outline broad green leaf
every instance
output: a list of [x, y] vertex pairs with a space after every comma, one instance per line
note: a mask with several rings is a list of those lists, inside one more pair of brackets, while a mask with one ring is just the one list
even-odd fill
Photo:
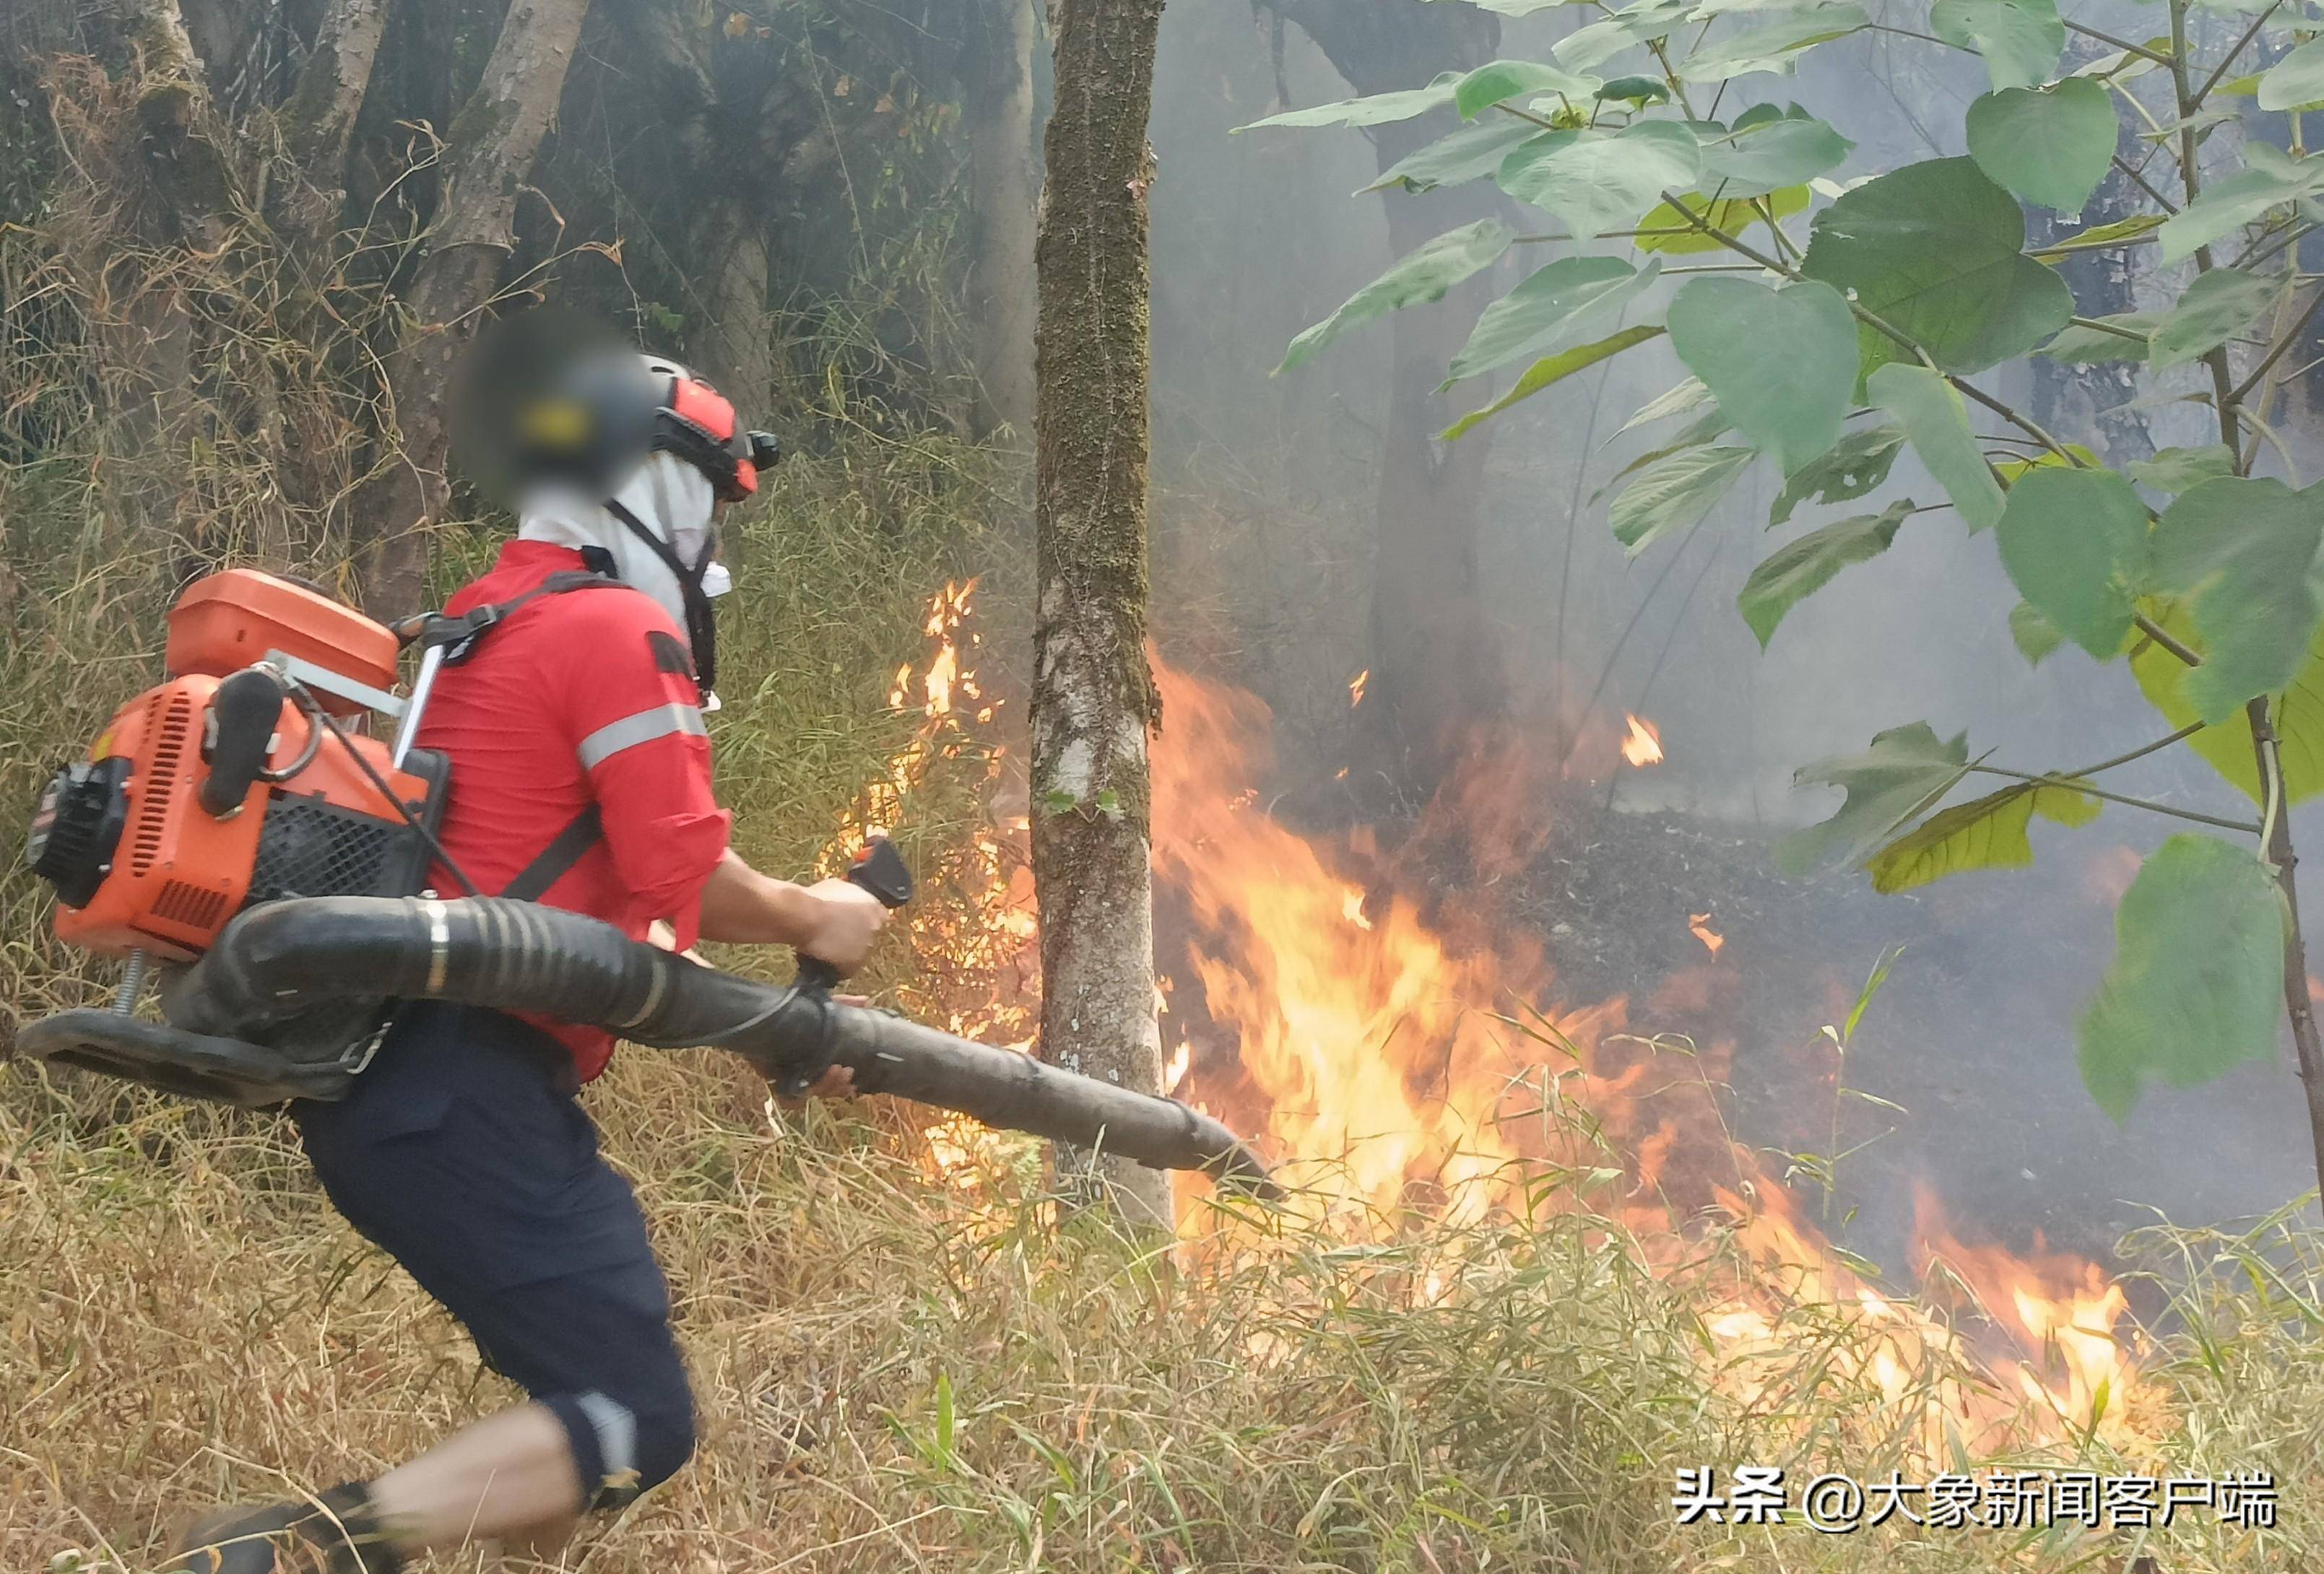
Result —
[[2278, 111], [2292, 109], [2324, 100], [2324, 38], [2319, 38], [2295, 48], [2262, 76], [2257, 87], [2257, 103], [2263, 110]]
[[2134, 239], [2158, 227], [2167, 216], [2158, 213], [2141, 213], [2121, 220], [2093, 226], [2060, 238], [2052, 245], [2029, 253], [2038, 261], [2052, 265], [2081, 252]]
[[2165, 264], [2182, 261], [2202, 247], [2260, 218], [2272, 208], [2311, 193], [2324, 178], [2324, 161], [2264, 157], [2270, 150], [2246, 143], [2247, 168], [2206, 188], [2200, 198], [2160, 226], [2160, 259]]
[[2196, 447], [2167, 447], [2157, 452], [2152, 460], [2130, 463], [2126, 470], [2135, 482], [2173, 494], [2186, 492], [2206, 481], [2231, 476], [2236, 471], [2236, 454], [2222, 443]]
[[1626, 224], [1665, 190], [1693, 186], [1700, 171], [1700, 149], [1694, 132], [1678, 122], [1645, 121], [1612, 134], [1582, 130], [1545, 133], [1510, 152], [1497, 175], [1498, 183], [1509, 195], [1544, 208], [1563, 219], [1577, 240], [1587, 240]]
[[1269, 127], [1369, 126], [1411, 119], [1452, 103], [1454, 85], [1461, 80], [1460, 73], [1443, 73], [1427, 87], [1370, 96], [1273, 115], [1234, 129], [1238, 133]]
[[1554, 94], [1588, 102], [1600, 84], [1598, 78], [1580, 76], [1545, 63], [1517, 60], [1498, 60], [1475, 69], [1459, 80], [1454, 91], [1454, 105], [1463, 121], [1474, 120], [1482, 111], [1513, 98], [1544, 94]]
[[1876, 891], [1884, 895], [1896, 894], [1954, 874], [1974, 870], [2029, 867], [2034, 861], [2028, 833], [2034, 815], [2074, 828], [2098, 818], [2103, 801], [2067, 783], [2024, 783], [1941, 811], [1875, 853], [1867, 865]]
[[1637, 106], [1669, 102], [1670, 93], [1667, 84], [1656, 78], [1640, 75], [1631, 75], [1612, 79], [1600, 88], [1596, 97], [1601, 101], [1626, 101]]
[[1845, 789], [1846, 800], [1831, 819], [1784, 837], [1776, 847], [1776, 861], [1786, 872], [1800, 873], [1828, 863], [1857, 866], [1942, 798], [1968, 773], [1966, 734], [1942, 741], [1924, 722], [1879, 732], [1863, 754], [1831, 758], [1802, 767], [1794, 776], [1796, 787], [1830, 786]]
[[1776, 290], [1743, 278], [1705, 277], [1691, 280], [1673, 299], [1666, 319], [1673, 347], [1688, 368], [1704, 382], [1741, 435], [1772, 456], [1787, 476], [1829, 450], [1839, 438], [1851, 401], [1856, 369], [1855, 323], [1844, 299], [1828, 285], [1808, 282]]
[[2156, 371], [2190, 362], [2227, 341], [2257, 320], [2270, 307], [2282, 285], [2282, 276], [2264, 276], [2222, 267], [2200, 274], [2188, 287], [2176, 305], [2161, 318], [2150, 333], [2151, 364]]
[[1399, 185], [1416, 192], [1456, 185], [1494, 174], [1510, 149], [1539, 133], [1539, 128], [1530, 122], [1514, 117], [1497, 117], [1485, 123], [1464, 126], [1400, 161], [1364, 190], [1368, 192]]
[[1977, 532], [1995, 525], [2004, 514], [2004, 495], [1973, 436], [1960, 398], [1941, 375], [1923, 367], [1895, 364], [1879, 368], [1867, 385], [1872, 400], [1896, 418], [1925, 469], [1944, 491], [1970, 529]]
[[2038, 609], [2021, 600], [2009, 614], [2009, 625], [2014, 643], [2029, 665], [2037, 667], [2064, 641], [2064, 634]]
[[1659, 325], [1637, 325], [1590, 345], [1573, 348], [1539, 361], [1524, 374], [1511, 391], [1491, 405], [1464, 416], [1441, 435], [1443, 441], [1456, 440], [1484, 421], [1570, 375], [1637, 344], [1660, 336], [1665, 330]]
[[2003, 562], [2020, 594], [2078, 644], [2102, 661], [2118, 651], [2133, 621], [2135, 598], [2144, 584], [2148, 557], [2148, 513], [2127, 480], [2108, 470], [2036, 469], [2011, 487], [1997, 530]]
[[1646, 40], [1664, 36], [1687, 19], [1694, 9], [1691, 0], [1639, 0], [1601, 21], [1582, 27], [1553, 45], [1553, 51], [1561, 64], [1572, 70], [1586, 70]]
[[[2288, 799], [2296, 805], [2324, 792], [2324, 632], [2319, 633], [2296, 677], [2282, 692], [2274, 713]], [[2126, 642], [2126, 650], [2143, 695], [2175, 730], [2200, 721], [2181, 686], [2189, 667], [2176, 656], [2135, 630]], [[2263, 801], [2253, 741], [2246, 716], [2237, 714], [2219, 726], [2205, 728], [2189, 739], [2190, 746], [2227, 781], [2256, 804]], [[2179, 603], [2155, 597], [2142, 603], [2148, 616], [2180, 643], [2205, 654], [2189, 612]]]
[[2057, 69], [2066, 33], [2053, 0], [1937, 0], [1930, 14], [1930, 30], [1944, 41], [1975, 51], [1984, 57], [1991, 84], [1996, 90], [2036, 87], [2049, 80]]
[[[1857, 303], [1923, 345], [1940, 366], [1958, 373], [1978, 372], [2024, 353], [2065, 328], [2074, 308], [2070, 292], [2056, 274], [2023, 253], [2024, 215], [2016, 200], [1986, 177], [1970, 159], [1954, 158], [1912, 164], [1847, 193], [1816, 216], [1803, 272], [1855, 293]], [[1861, 331], [1866, 373], [1904, 354], [1888, 338], [1868, 325]]]
[[2118, 1122], [2126, 1119], [2148, 1084], [2190, 1087], [2213, 1079], [2246, 1062], [2266, 1062], [2275, 1055], [2285, 981], [2285, 907], [2273, 874], [2246, 850], [2211, 835], [2182, 834], [2172, 837], [2145, 861], [2116, 911], [2116, 956], [2078, 1025], [2078, 1057], [2086, 1084], [2098, 1102]]
[[[1642, 232], [1633, 239], [1635, 247], [1641, 252], [1674, 254], [1695, 254], [1726, 250], [1719, 235], [1738, 236], [1753, 224], [1761, 222], [1761, 208], [1778, 220], [1804, 210], [1811, 203], [1809, 188], [1798, 186], [1777, 190], [1760, 198], [1723, 198], [1714, 203], [1700, 191], [1680, 194], [1685, 213], [1667, 202], [1660, 202], [1633, 227]], [[1687, 214], [1702, 220], [1719, 233], [1710, 235], [1689, 222]]]
[[1705, 139], [1702, 147], [1702, 183], [1726, 198], [1762, 196], [1784, 188], [1798, 187], [1811, 178], [1838, 167], [1854, 149], [1854, 143], [1821, 120], [1807, 116], [1781, 116], [1737, 129], [1723, 139]]
[[1614, 534], [1633, 557], [1664, 537], [1698, 523], [1723, 496], [1757, 455], [1752, 448], [1732, 446], [1682, 447], [1644, 467], [1610, 505], [1609, 517]]
[[1992, 471], [2006, 488], [2033, 469], [2047, 467], [2100, 467], [2097, 455], [2084, 445], [2069, 443], [2062, 445], [2064, 454], [2041, 450], [2029, 456], [1992, 461]]
[[1683, 450], [1706, 447], [1725, 435], [1732, 424], [1714, 402], [1709, 411], [1691, 423], [1669, 444], [1637, 455], [1591, 493], [1590, 504], [1594, 508], [1633, 475]]
[[1738, 609], [1764, 649], [1792, 607], [1831, 580], [1843, 568], [1869, 560], [1888, 549], [1901, 523], [1914, 505], [1904, 499], [1879, 514], [1856, 516], [1817, 529], [1776, 550], [1755, 567], [1738, 597]]
[[2200, 717], [2215, 726], [2229, 719], [2250, 699], [2286, 687], [2298, 674], [2324, 620], [2324, 565], [2318, 557], [2324, 541], [2324, 489], [2294, 492], [2278, 480], [2225, 477], [2202, 483], [2181, 495], [2163, 514], [2153, 535], [2153, 573], [2155, 590], [2182, 599], [2206, 655], [2202, 665], [2186, 671], [2181, 689]]
[[1852, 501], [1871, 492], [1887, 480], [1895, 456], [1904, 444], [1904, 429], [1891, 421], [1865, 425], [1848, 432], [1824, 455], [1790, 475], [1770, 511], [1769, 529], [1787, 523], [1799, 503], [1810, 499], [1825, 503]]
[[1411, 253], [1343, 304], [1329, 318], [1304, 332], [1292, 342], [1278, 373], [1300, 365], [1347, 331], [1406, 306], [1437, 300], [1454, 286], [1494, 262], [1514, 241], [1514, 233], [1496, 219], [1486, 219], [1438, 236]]
[[2045, 357], [2067, 364], [2092, 364], [2120, 361], [2145, 362], [2151, 354], [2150, 336], [2161, 318], [2154, 313], [2132, 312], [2107, 316], [2090, 320], [2125, 331], [2113, 333], [2107, 328], [2070, 325], [2038, 351]]
[[1698, 379], [1691, 375], [1637, 410], [1616, 433], [1617, 437], [1636, 428], [1690, 411], [1710, 401], [1709, 389]]
[[1849, 0], [1825, 5], [1797, 12], [1784, 18], [1711, 43], [1681, 64], [1677, 73], [1683, 81], [1711, 84], [1761, 72], [1790, 73], [1801, 51], [1816, 44], [1848, 34], [1867, 25], [1869, 19], [1863, 8]]
[[1615, 257], [1576, 256], [1558, 259], [1541, 269], [1483, 311], [1465, 347], [1452, 362], [1447, 384], [1521, 360], [1544, 356], [1570, 340], [1577, 327], [1610, 313], [1655, 281], [1661, 264], [1653, 260], [1641, 271]]
[[2119, 128], [2109, 91], [2097, 81], [2074, 77], [2046, 89], [2013, 87], [1985, 95], [1970, 105], [1965, 120], [1969, 154], [1987, 175], [2021, 198], [2067, 214], [2078, 214], [2110, 169]]
[[1459, 0], [1482, 10], [1506, 16], [1521, 18], [1542, 11], [1573, 3], [1573, 0]]

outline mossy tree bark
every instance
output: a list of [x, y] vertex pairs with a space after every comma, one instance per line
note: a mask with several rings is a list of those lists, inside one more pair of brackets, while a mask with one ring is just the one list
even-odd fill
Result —
[[365, 605], [375, 614], [394, 619], [419, 609], [423, 595], [429, 529], [440, 518], [447, 492], [447, 402], [451, 372], [497, 286], [503, 266], [513, 250], [512, 226], [518, 198], [557, 109], [589, 0], [512, 0], [478, 87], [455, 118], [448, 133], [442, 192], [426, 254], [401, 303], [406, 321], [386, 364], [391, 431], [401, 445], [356, 500], [355, 530], [364, 553], [364, 584]]
[[[1159, 1092], [1161, 1063], [1152, 960], [1148, 738], [1159, 708], [1147, 658], [1149, 312], [1148, 193], [1154, 166], [1147, 134], [1162, 0], [1051, 0], [1057, 99], [1046, 139], [1047, 182], [1038, 242], [1037, 612], [1032, 726], [1032, 855], [1041, 923], [1044, 989], [1039, 1053], [1051, 1063], [1142, 1091]], [[1164, 1176], [1121, 1161], [1060, 1150], [1059, 1176], [1071, 1187], [1083, 1176], [1130, 1221], [1168, 1227], [1171, 1196]]]

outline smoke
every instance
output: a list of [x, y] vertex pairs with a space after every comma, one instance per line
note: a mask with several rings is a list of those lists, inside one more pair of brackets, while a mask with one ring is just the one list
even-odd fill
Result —
[[[1630, 412], [1684, 376], [1667, 348], [1652, 345], [1538, 397], [1498, 421], [1482, 505], [1480, 575], [1521, 714], [1537, 726], [1602, 686], [1595, 720], [1635, 711], [1657, 723], [1667, 759], [1631, 771], [1578, 750], [1572, 769], [1608, 783], [1618, 813], [1597, 853], [1571, 851], [1595, 906], [1539, 917], [1634, 961], [1616, 987], [1646, 994], [1665, 941], [1702, 955], [1687, 923], [1718, 892], [1754, 911], [1711, 915], [1748, 980], [1732, 1076], [1740, 1136], [1775, 1146], [1790, 1138], [1781, 1108], [1821, 1026], [1842, 1017], [1877, 956], [1904, 948], [1849, 1054], [1849, 1083], [1903, 1109], [1863, 1104], [1844, 1128], [1838, 1234], [1889, 1258], [1909, 1231], [1914, 1183], [1931, 1180], [1960, 1220], [2097, 1250], [2158, 1209], [2187, 1224], [2265, 1211], [2311, 1183], [2287, 1059], [2208, 1087], [2151, 1094], [2126, 1130], [2114, 1128], [2082, 1091], [2073, 1057], [2073, 1017], [2111, 954], [2113, 895], [2168, 824], [2118, 806], [2082, 833], [2037, 827], [2035, 870], [1960, 877], [1905, 898], [1877, 898], [1853, 876], [1784, 882], [1767, 869], [1766, 839], [1831, 811], [1833, 797], [1790, 789], [1799, 763], [1861, 749], [1876, 731], [1920, 719], [2027, 769], [2082, 765], [2167, 732], [2120, 666], [2102, 667], [2070, 647], [2029, 667], [2009, 638], [2010, 590], [1992, 543], [1941, 511], [1910, 519], [1894, 548], [1795, 609], [1763, 655], [1733, 604], [1749, 568], [1784, 537], [1766, 533], [1769, 483], [1738, 492], [1692, 536], [1628, 561], [1591, 495], [1671, 428], [1615, 435]], [[1276, 712], [1286, 801], [1306, 803], [1346, 754], [1350, 680], [1369, 663], [1365, 618], [1392, 327], [1374, 324], [1295, 374], [1270, 376], [1286, 344], [1392, 262], [1379, 197], [1350, 197], [1378, 175], [1361, 132], [1228, 132], [1283, 106], [1348, 97], [1350, 88], [1296, 26], [1275, 38], [1245, 0], [1191, 0], [1167, 12], [1153, 134], [1163, 174], [1154, 199], [1157, 583], [1167, 648], [1257, 691]], [[1978, 62], [1868, 33], [1817, 53], [1796, 79], [1758, 75], [1729, 85], [1721, 115], [1766, 98], [1824, 113], [1860, 143], [1846, 176], [1961, 151], [1941, 140], [1982, 86]], [[1619, 861], [1638, 834], [1700, 839], [1705, 892], [1632, 888]], [[2197, 762], [2165, 754], [2125, 778], [2124, 789], [2234, 814], [2236, 797]], [[2021, 374], [1987, 382], [1997, 395], [2087, 431], [2106, 388]], [[2195, 410], [2118, 412], [2096, 425], [2110, 443], [2202, 442]], [[1572, 18], [1557, 11], [1504, 26], [1501, 54], [1541, 59]], [[1942, 495], [1907, 455], [1886, 488], [1852, 509]], [[1499, 266], [1497, 294], [1566, 248], [1517, 246]], [[1488, 401], [1481, 382], [1455, 390], [1455, 412]], [[2300, 837], [2324, 835], [2312, 809], [2295, 816]], [[1449, 62], [1415, 59], [1412, 86]]]

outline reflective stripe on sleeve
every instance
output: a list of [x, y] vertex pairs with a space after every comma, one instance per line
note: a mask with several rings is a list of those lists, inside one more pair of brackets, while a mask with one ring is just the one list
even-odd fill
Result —
[[706, 727], [699, 708], [673, 702], [634, 713], [595, 730], [582, 741], [577, 751], [584, 769], [591, 769], [624, 750], [675, 734], [706, 737]]

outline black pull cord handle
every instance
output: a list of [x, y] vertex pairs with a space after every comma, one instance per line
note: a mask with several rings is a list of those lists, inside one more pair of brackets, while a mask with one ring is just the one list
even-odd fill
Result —
[[[874, 836], [857, 853], [844, 878], [872, 895], [891, 912], [911, 900], [915, 888], [911, 871], [892, 842], [885, 836]], [[806, 1003], [829, 1016], [830, 993], [841, 980], [840, 971], [829, 962], [802, 953], [792, 988], [794, 999], [804, 997]], [[830, 1023], [826, 1020], [823, 1048], [817, 1054], [790, 1066], [775, 1080], [778, 1092], [787, 1098], [801, 1098], [830, 1067]]]

